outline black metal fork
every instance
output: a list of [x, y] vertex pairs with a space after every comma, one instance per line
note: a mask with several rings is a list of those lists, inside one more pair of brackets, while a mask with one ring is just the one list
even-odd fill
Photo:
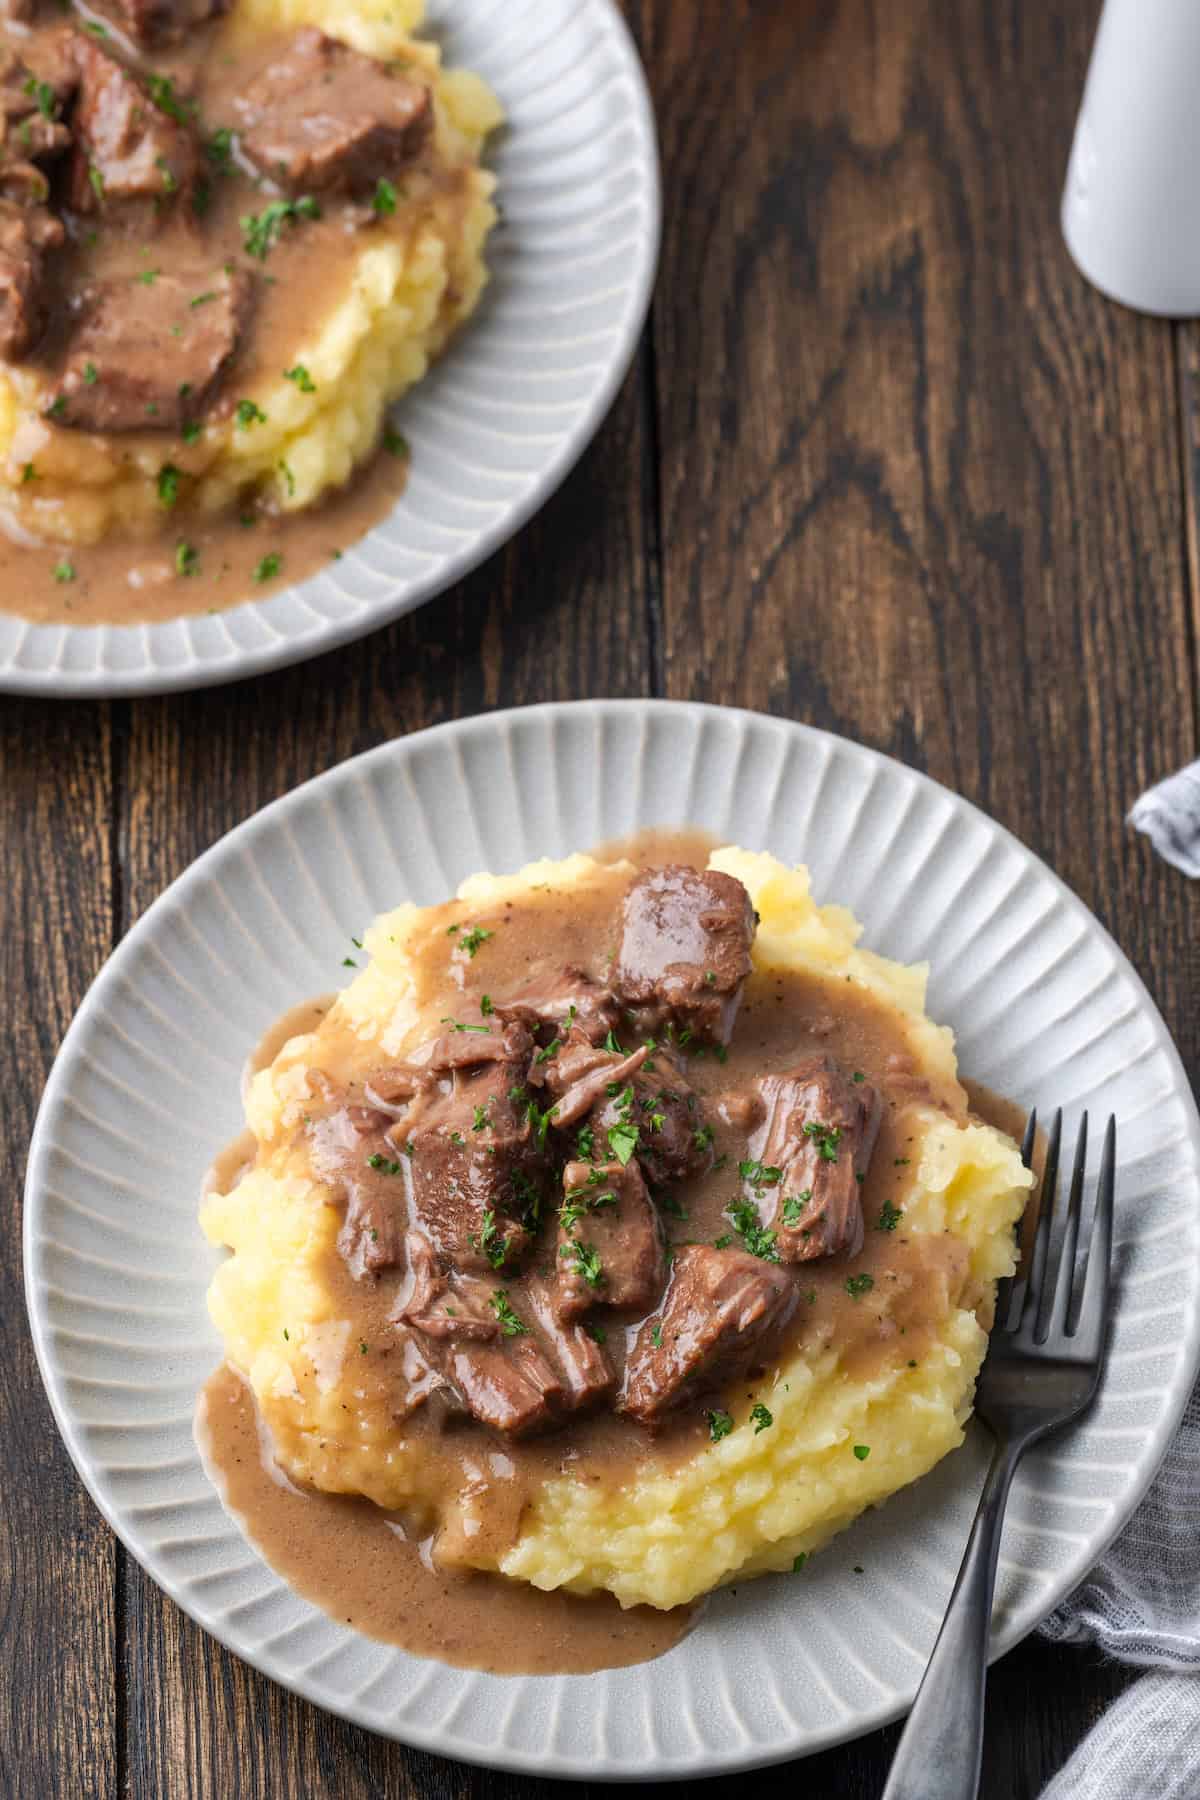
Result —
[[[1062, 1127], [1061, 1111], [1055, 1114], [1046, 1153], [1036, 1233], [1028, 1266], [998, 1285], [994, 1328], [975, 1396], [975, 1411], [992, 1432], [997, 1444], [959, 1574], [935, 1647], [894, 1758], [883, 1800], [975, 1800], [980, 1776], [988, 1636], [1003, 1515], [1014, 1470], [1028, 1446], [1078, 1417], [1091, 1402], [1099, 1383], [1105, 1352], [1110, 1301], [1116, 1128], [1112, 1117], [1106, 1128], [1091, 1232], [1082, 1253], [1080, 1241], [1087, 1154], [1087, 1114], [1081, 1121], [1060, 1248], [1052, 1271]], [[1030, 1115], [1022, 1152], [1026, 1166], [1032, 1167], [1037, 1113]]]

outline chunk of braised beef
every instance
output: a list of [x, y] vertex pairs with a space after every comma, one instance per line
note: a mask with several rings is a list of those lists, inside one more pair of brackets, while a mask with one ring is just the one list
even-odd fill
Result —
[[637, 1127], [635, 1153], [648, 1180], [656, 1187], [704, 1174], [714, 1162], [713, 1134], [707, 1125], [702, 1102], [681, 1073], [676, 1062], [657, 1045], [651, 1058], [632, 1077], [632, 1103], [624, 1087], [614, 1095], [606, 1094], [593, 1115], [598, 1141], [610, 1144], [610, 1133], [627, 1126]]
[[612, 972], [615, 993], [641, 1033], [660, 1035], [669, 1031], [682, 1046], [690, 1042], [728, 1044], [751, 963], [750, 953], [756, 918], [746, 888], [733, 877], [714, 871], [674, 865], [649, 869], [633, 881], [623, 901], [620, 935]]
[[297, 32], [283, 53], [245, 91], [236, 102], [243, 154], [264, 175], [290, 194], [371, 196], [382, 178], [394, 179], [421, 156], [434, 130], [431, 89], [311, 27]]
[[616, 1030], [620, 1022], [620, 1009], [612, 993], [577, 965], [567, 965], [557, 978], [539, 979], [520, 988], [504, 1002], [503, 1010], [506, 1016], [522, 1019], [533, 1028], [540, 1029], [549, 1042], [567, 1032], [572, 1033], [572, 1041], [581, 1038], [593, 1045], [600, 1045], [609, 1032]]
[[43, 209], [19, 205], [7, 199], [0, 199], [0, 357], [16, 362], [30, 353], [38, 344], [47, 324], [49, 259], [53, 251], [62, 245], [66, 236], [61, 222]]
[[635, 1161], [602, 1163], [570, 1162], [564, 1172], [556, 1254], [558, 1306], [563, 1318], [573, 1318], [599, 1303], [623, 1309], [651, 1305], [661, 1286], [666, 1266], [653, 1206]]
[[242, 271], [216, 274], [201, 269], [192, 274], [159, 272], [151, 284], [129, 280], [97, 282], [81, 291], [64, 367], [47, 412], [61, 426], [94, 432], [169, 431], [177, 434], [208, 411], [243, 340], [255, 300], [255, 279]]
[[50, 198], [50, 182], [45, 165], [53, 163], [71, 144], [71, 134], [60, 115], [62, 97], [52, 82], [40, 77], [30, 64], [9, 47], [0, 46], [0, 127], [3, 135], [0, 144], [0, 196], [26, 206], [44, 205]]
[[[526, 1254], [539, 1213], [546, 1174], [544, 1139], [530, 1122], [525, 1081], [533, 1041], [521, 1025], [508, 1025], [502, 1032], [466, 1031], [448, 1034], [416, 1054], [414, 1096], [391, 1128], [392, 1140], [406, 1149], [411, 1173], [414, 1214], [440, 1255], [459, 1269], [480, 1272], [515, 1268]], [[384, 1093], [377, 1078], [368, 1088], [380, 1100], [396, 1089], [395, 1071]]]
[[668, 1288], [658, 1311], [642, 1323], [627, 1361], [620, 1409], [647, 1424], [747, 1374], [771, 1349], [773, 1341], [789, 1320], [798, 1301], [795, 1280], [788, 1272], [740, 1250], [700, 1245], [682, 1247], [676, 1255]]
[[466, 1408], [482, 1423], [514, 1436], [526, 1435], [554, 1424], [567, 1394], [562, 1379], [541, 1349], [529, 1336], [487, 1344], [449, 1343], [439, 1361], [440, 1370]]
[[150, 237], [176, 202], [191, 207], [199, 168], [199, 143], [188, 125], [157, 106], [134, 74], [93, 41], [75, 33], [74, 50], [80, 85], [72, 122], [75, 144], [69, 171], [69, 204], [77, 213], [102, 215], [107, 222]]
[[614, 1375], [600, 1346], [588, 1330], [563, 1314], [557, 1288], [536, 1277], [528, 1281], [526, 1291], [528, 1308], [547, 1342], [550, 1352], [562, 1375], [565, 1386], [565, 1404], [574, 1412], [609, 1396], [614, 1386]]
[[573, 1023], [559, 1049], [535, 1062], [530, 1079], [538, 1078], [555, 1102], [551, 1123], [558, 1129], [566, 1129], [575, 1125], [607, 1096], [607, 1089], [628, 1082], [649, 1058], [649, 1049], [643, 1046], [629, 1054], [609, 1051], [592, 1043], [583, 1027]]
[[851, 1080], [830, 1056], [815, 1056], [786, 1073], [758, 1078], [753, 1084], [765, 1108], [765, 1118], [748, 1142], [751, 1171], [746, 1183], [764, 1226], [775, 1231], [777, 1252], [784, 1263], [798, 1263], [833, 1254], [857, 1254], [864, 1240], [861, 1194], [883, 1115], [883, 1102], [874, 1087], [864, 1079]]
[[229, 10], [230, 0], [105, 0], [107, 13], [117, 20], [140, 47], [153, 49], [180, 42], [193, 30], [218, 18]]
[[338, 1236], [338, 1250], [353, 1275], [359, 1279], [402, 1263], [407, 1219], [407, 1186], [402, 1167], [394, 1163], [385, 1132], [389, 1120], [371, 1108], [344, 1106], [316, 1120], [309, 1131], [309, 1152], [315, 1175], [344, 1198], [344, 1220]]
[[447, 1274], [441, 1273], [429, 1243], [420, 1233], [409, 1233], [405, 1243], [411, 1290], [395, 1316], [426, 1337], [444, 1341], [491, 1343], [501, 1335], [501, 1320], [494, 1304], [496, 1284], [452, 1270]]

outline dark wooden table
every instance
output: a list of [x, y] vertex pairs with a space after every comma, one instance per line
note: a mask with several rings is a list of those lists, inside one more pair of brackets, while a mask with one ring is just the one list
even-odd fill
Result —
[[[3, 984], [10, 1055], [3, 1138], [6, 1251], [0, 1264], [0, 1789], [17, 1797], [399, 1800], [400, 1796], [542, 1796], [555, 1785], [488, 1775], [394, 1747], [294, 1699], [218, 1649], [156, 1590], [102, 1524], [59, 1443], [42, 1394], [25, 1325], [19, 1259], [20, 1185], [26, 1146], [44, 1077], [70, 1017], [103, 959], [151, 900], [210, 842], [269, 800], [354, 752], [431, 723], [498, 706], [591, 695], [664, 695], [729, 702], [810, 721], [879, 747], [967, 794], [1034, 847], [1096, 911], [1148, 981], [1194, 1075], [1200, 1054], [1200, 891], [1153, 857], [1121, 820], [1142, 785], [1197, 754], [1197, 405], [1200, 328], [1142, 319], [1105, 302], [1076, 275], [1058, 237], [1057, 203], [1098, 0], [629, 0], [658, 105], [665, 170], [665, 253], [650, 329], [617, 405], [583, 463], [523, 536], [460, 588], [389, 630], [313, 664], [228, 690], [126, 704], [2, 703]], [[1129, 1676], [1089, 1656], [1029, 1641], [992, 1675], [983, 1793], [994, 1800], [1034, 1796]], [[892, 1729], [799, 1770], [804, 1791], [821, 1797], [878, 1795], [896, 1734]], [[758, 1791], [790, 1793], [795, 1772], [762, 1776]]]

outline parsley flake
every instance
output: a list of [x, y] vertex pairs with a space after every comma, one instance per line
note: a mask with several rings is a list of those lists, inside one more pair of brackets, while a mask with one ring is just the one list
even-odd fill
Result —
[[509, 1338], [527, 1334], [527, 1328], [509, 1304], [507, 1290], [497, 1288], [490, 1297], [490, 1304], [495, 1312], [500, 1323], [502, 1334]]
[[749, 1420], [755, 1424], [755, 1435], [772, 1426], [774, 1422], [773, 1415], [763, 1403], [759, 1402], [752, 1407]]
[[708, 1422], [711, 1442], [716, 1443], [731, 1433], [734, 1427], [733, 1419], [729, 1413], [720, 1409], [706, 1410], [704, 1415]]

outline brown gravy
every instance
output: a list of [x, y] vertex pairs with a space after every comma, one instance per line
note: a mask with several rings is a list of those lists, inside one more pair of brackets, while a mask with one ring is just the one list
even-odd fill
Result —
[[[185, 503], [189, 478], [205, 472], [212, 453], [167, 429], [93, 437], [43, 419], [23, 421], [9, 450], [5, 481], [16, 488], [17, 500], [0, 506], [0, 582], [6, 607], [33, 621], [81, 624], [152, 622], [222, 610], [272, 593], [330, 568], [396, 505], [408, 480], [408, 449], [398, 437], [352, 474], [346, 487], [312, 509], [283, 513], [250, 488], [225, 512], [205, 513]], [[283, 228], [265, 258], [248, 252], [244, 221], [281, 197], [234, 154], [217, 173], [205, 162], [208, 202], [200, 219], [178, 210], [151, 231], [124, 230], [94, 216], [66, 214], [70, 237], [52, 265], [55, 305], [45, 338], [19, 367], [55, 380], [65, 354], [66, 297], [93, 281], [152, 281], [159, 272], [234, 269], [252, 274], [258, 283], [252, 321], [206, 417], [220, 419], [300, 361], [332, 309], [344, 299], [353, 262], [370, 242], [408, 239], [435, 204], [448, 219], [460, 215], [468, 196], [463, 172], [428, 152], [400, 183], [396, 212], [351, 229], [344, 206], [329, 200], [320, 216]], [[234, 98], [284, 49], [294, 33], [248, 26], [234, 15], [195, 27], [183, 42], [141, 53], [105, 13], [103, 45], [144, 76], [174, 84], [174, 93], [194, 114], [201, 142], [239, 122]], [[114, 481], [113, 461], [176, 471], [184, 483], [180, 499], [154, 520], [93, 544], [66, 545], [52, 527], [54, 514], [97, 482], [98, 455]], [[58, 11], [47, 6], [33, 29], [0, 20], [0, 50], [11, 50], [35, 67], [64, 22], [83, 30], [93, 18], [85, 8]], [[54, 209], [58, 212], [61, 175], [55, 173]]]
[[[614, 1603], [546, 1595], [465, 1569], [466, 1544], [450, 1524], [437, 1537], [437, 1567], [395, 1520], [368, 1502], [302, 1492], [268, 1469], [252, 1401], [236, 1373], [222, 1369], [207, 1386], [197, 1430], [228, 1503], [272, 1565], [333, 1616], [421, 1654], [497, 1671], [572, 1672], [646, 1660], [678, 1642], [691, 1620], [644, 1609], [621, 1613]], [[921, 1099], [965, 1121], [968, 1101], [957, 1082], [935, 1086], [915, 1067], [902, 1019], [858, 988], [825, 977], [789, 972], [752, 976], [725, 1061], [695, 1057], [686, 1073], [705, 1106], [725, 1168], [673, 1187], [675, 1208], [664, 1221], [672, 1244], [712, 1240], [730, 1229], [724, 1210], [741, 1185], [729, 1172], [746, 1153], [745, 1131], [721, 1119], [718, 1096], [754, 1075], [782, 1069], [814, 1050], [828, 1051], [847, 1069], [863, 1072], [885, 1097], [884, 1119], [863, 1193], [865, 1242], [857, 1258], [833, 1257], [803, 1266], [799, 1312], [779, 1353], [835, 1344], [851, 1378], [865, 1377], [898, 1351], [915, 1366], [928, 1348], [931, 1321], [964, 1280], [966, 1253], [957, 1240], [910, 1237], [903, 1228], [871, 1229], [907, 1183], [912, 1134], [907, 1105]], [[465, 1492], [490, 1465], [486, 1506], [466, 1508], [460, 1526], [478, 1550], [481, 1533], [499, 1557], [516, 1536], [527, 1501], [548, 1478], [586, 1465], [588, 1480], [618, 1488], [636, 1466], [666, 1470], [708, 1441], [704, 1415], [685, 1411], [653, 1435], [628, 1417], [604, 1409], [544, 1437], [514, 1442], [447, 1414], [436, 1394], [396, 1424], [397, 1435], [417, 1444], [442, 1493]], [[536, 972], [580, 960], [584, 945], [602, 962], [619, 885], [611, 881], [592, 904], [544, 889], [530, 905], [506, 905], [491, 914], [455, 901], [433, 910], [413, 949], [424, 991], [441, 991], [457, 1016], [468, 1017], [486, 994], [498, 1003]], [[350, 1319], [357, 1387], [384, 1403], [401, 1376], [389, 1321], [396, 1283], [384, 1277], [357, 1281], [335, 1251], [320, 1276], [335, 1300], [334, 1316]], [[703, 834], [655, 832], [599, 851], [602, 860], [705, 862], [714, 842]], [[247, 1069], [266, 1066], [289, 1036], [315, 1028], [330, 1003], [322, 999], [288, 1014], [258, 1047]], [[619, 1377], [637, 1323], [610, 1309], [605, 1350]], [[970, 1104], [977, 1114], [1009, 1131], [1022, 1122], [1010, 1104], [973, 1087]], [[485, 955], [451, 956], [447, 934], [469, 921], [490, 931]], [[888, 1310], [846, 1290], [849, 1275], [869, 1275]], [[712, 1400], [741, 1418], [748, 1403], [745, 1383]], [[525, 1275], [505, 1279], [511, 1305], [524, 1317]], [[229, 1174], [246, 1161], [241, 1143], [220, 1166]]]
[[414, 1654], [498, 1674], [581, 1674], [648, 1661], [673, 1648], [693, 1625], [694, 1609], [621, 1608], [610, 1595], [583, 1597], [542, 1591], [501, 1577], [434, 1567], [427, 1544], [408, 1540], [402, 1522], [365, 1500], [303, 1493], [273, 1468], [251, 1395], [239, 1376], [226, 1366], [217, 1370], [203, 1389], [197, 1416], [197, 1438], [205, 1463], [225, 1502], [273, 1568], [298, 1591], [343, 1624]]

